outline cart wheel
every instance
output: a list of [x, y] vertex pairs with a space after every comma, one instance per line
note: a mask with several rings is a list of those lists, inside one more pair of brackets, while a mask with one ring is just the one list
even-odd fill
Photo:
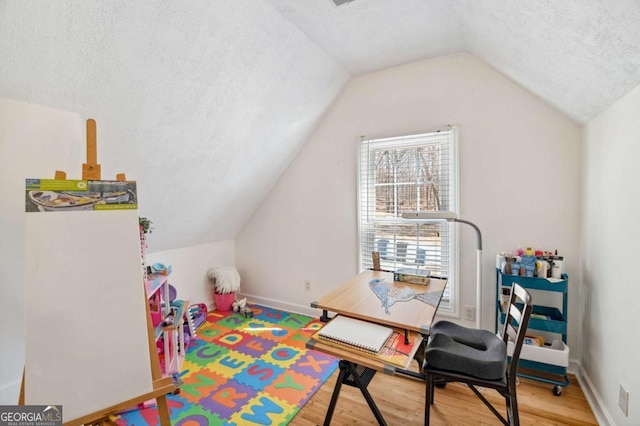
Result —
[[553, 395], [558, 396], [560, 396], [562, 392], [562, 388], [559, 386], [554, 386], [554, 388], [552, 390]]

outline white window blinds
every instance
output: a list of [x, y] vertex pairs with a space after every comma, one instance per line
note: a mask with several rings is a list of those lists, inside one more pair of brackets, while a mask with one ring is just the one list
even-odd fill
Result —
[[447, 277], [449, 281], [440, 308], [450, 308], [455, 289], [454, 227], [445, 221], [432, 224], [412, 224], [401, 218], [403, 211], [457, 211], [457, 133], [455, 127], [428, 133], [378, 139], [365, 139], [361, 141], [359, 186], [360, 244], [361, 269], [373, 268], [372, 251], [379, 251], [382, 269], [393, 271], [399, 268], [417, 268], [430, 270], [433, 275]]

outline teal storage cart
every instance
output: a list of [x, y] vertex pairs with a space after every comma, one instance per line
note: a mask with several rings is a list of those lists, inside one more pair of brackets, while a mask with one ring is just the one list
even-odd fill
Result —
[[535, 373], [540, 372], [541, 374], [518, 373], [519, 376], [555, 385], [552, 390], [554, 395], [559, 396], [563, 387], [570, 385], [566, 370], [569, 364], [569, 349], [567, 345], [568, 295], [568, 274], [563, 274], [561, 279], [517, 276], [503, 274], [500, 269], [496, 268], [496, 309], [495, 332], [500, 331], [505, 319], [505, 314], [501, 309], [501, 303], [502, 289], [511, 287], [514, 282], [529, 290], [535, 290], [560, 293], [562, 297], [561, 306], [545, 306], [536, 304], [536, 297], [533, 297], [534, 305], [528, 329], [531, 334], [535, 334], [534, 330], [543, 331], [555, 336], [551, 343], [545, 342], [544, 346], [523, 345], [521, 356], [519, 363], [519, 369], [526, 369]]

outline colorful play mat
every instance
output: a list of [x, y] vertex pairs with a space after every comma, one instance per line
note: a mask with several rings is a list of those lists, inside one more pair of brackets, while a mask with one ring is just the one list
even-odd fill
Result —
[[[178, 395], [169, 395], [168, 400], [172, 425], [286, 425], [336, 368], [338, 360], [322, 353], [305, 349], [305, 344], [309, 337], [322, 326], [318, 319], [265, 307], [252, 305], [253, 318], [247, 318], [238, 313], [213, 311], [207, 315], [207, 319], [198, 330], [196, 339], [190, 343], [179, 379], [183, 383]], [[159, 424], [156, 407], [152, 407], [122, 413], [116, 421], [117, 425], [134, 425], [139, 426]]]

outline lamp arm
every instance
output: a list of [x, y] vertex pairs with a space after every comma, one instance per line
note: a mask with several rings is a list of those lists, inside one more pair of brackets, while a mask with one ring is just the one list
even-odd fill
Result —
[[473, 227], [476, 232], [477, 240], [477, 263], [476, 268], [477, 272], [476, 281], [476, 328], [481, 328], [481, 322], [482, 314], [481, 310], [482, 306], [481, 300], [482, 292], [482, 237], [481, 232], [477, 225], [469, 221], [457, 218], [457, 213], [446, 211], [427, 212], [423, 211], [409, 211], [407, 212], [403, 212], [402, 217], [404, 219], [420, 221], [417, 223], [431, 223], [444, 220], [448, 222], [456, 222], [465, 224]]
[[461, 219], [454, 218], [449, 221], [467, 224], [475, 229], [477, 236], [477, 262], [476, 269], [477, 273], [476, 280], [476, 328], [481, 329], [482, 304], [481, 302], [482, 294], [482, 239], [481, 232], [477, 225], [471, 222]]
[[455, 222], [467, 224], [475, 229], [477, 236], [477, 250], [482, 250], [482, 237], [481, 232], [478, 226], [471, 222], [466, 220], [460, 219], [454, 218], [456, 219], [450, 219], [450, 221]]

